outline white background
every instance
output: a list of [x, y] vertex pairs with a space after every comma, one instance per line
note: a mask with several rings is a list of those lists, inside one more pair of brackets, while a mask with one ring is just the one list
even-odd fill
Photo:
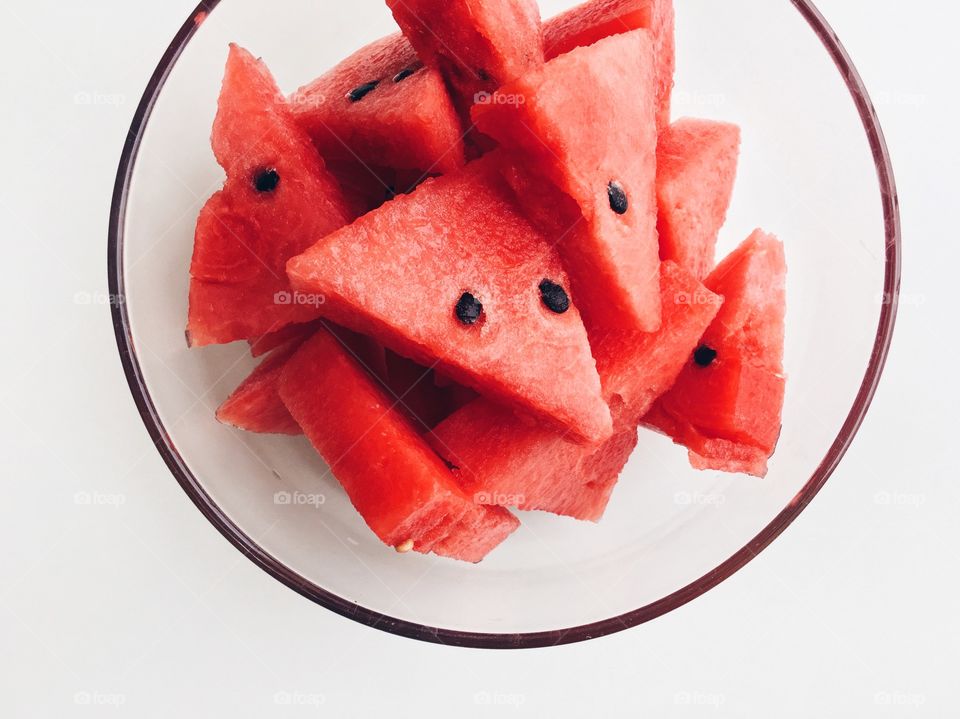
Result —
[[955, 307], [960, 238], [952, 226], [958, 186], [957, 8], [941, 0], [823, 0], [819, 3], [858, 65], [877, 103], [897, 169], [904, 220], [904, 299], [891, 361], [873, 409], [852, 451], [812, 506], [762, 555], [710, 594], [646, 626], [585, 644], [526, 652], [484, 652], [420, 644], [356, 625], [302, 599], [253, 566], [211, 528], [173, 481], [144, 432], [121, 371], [106, 303], [106, 237], [110, 198], [122, 142], [143, 88], [167, 43], [194, 5], [193, 0], [11, 3], [0, 2], [0, 158], [0, 228], [4, 230], [0, 378], [0, 716], [233, 716], [485, 716], [496, 713], [536, 716], [713, 716], [762, 717], [957, 716], [960, 630], [957, 617], [960, 473], [956, 442], [960, 347]]

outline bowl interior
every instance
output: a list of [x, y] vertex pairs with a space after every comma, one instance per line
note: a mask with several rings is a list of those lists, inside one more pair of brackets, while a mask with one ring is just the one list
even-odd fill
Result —
[[[286, 91], [295, 89], [362, 45], [396, 29], [382, 0], [355, 0], [348, 11], [334, 11], [313, 0], [287, 0], [279, 4], [226, 0], [205, 17], [169, 74], [148, 119], [130, 179], [120, 231], [125, 320], [153, 426], [180, 478], [236, 540], [263, 549], [258, 560], [311, 596], [345, 613], [357, 604], [360, 619], [406, 633], [419, 626], [442, 629], [441, 638], [475, 633], [508, 635], [544, 632], [563, 642], [565, 629], [604, 621], [603, 633], [635, 621], [617, 618], [658, 603], [679, 604], [703, 578], [743, 549], [792, 503], [807, 501], [802, 492], [843, 431], [868, 371], [885, 302], [885, 224], [875, 163], [856, 105], [825, 47], [793, 3], [787, 0], [676, 0], [678, 55], [675, 113], [734, 121], [743, 127], [743, 153], [735, 199], [721, 238], [721, 252], [727, 252], [760, 225], [785, 241], [790, 270], [786, 364], [790, 376], [781, 443], [766, 480], [691, 471], [684, 451], [658, 436], [645, 434], [617, 490], [605, 520], [597, 527], [539, 514], [523, 515], [523, 528], [479, 567], [415, 555], [401, 556], [377, 542], [305, 440], [246, 435], [217, 424], [213, 411], [255, 365], [243, 345], [188, 351], [184, 342], [189, 265], [196, 214], [223, 178], [210, 150], [209, 139], [228, 42], [236, 41], [264, 57]], [[573, 4], [566, 0], [540, 0], [545, 18]]]

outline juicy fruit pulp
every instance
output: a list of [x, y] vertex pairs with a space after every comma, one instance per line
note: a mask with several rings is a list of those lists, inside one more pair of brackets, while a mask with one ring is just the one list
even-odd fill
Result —
[[194, 347], [259, 337], [293, 323], [304, 322], [318, 316], [314, 303], [294, 301], [284, 270], [287, 260], [330, 232], [345, 225], [351, 216], [337, 183], [329, 173], [307, 137], [294, 122], [291, 111], [265, 66], [235, 44], [231, 48], [213, 135], [213, 148], [228, 178], [222, 190], [211, 197], [198, 218], [191, 272], [188, 340]]
[[[325, 295], [324, 312], [337, 322], [378, 339], [384, 345], [484, 394], [527, 409], [553, 425], [570, 429], [572, 436], [599, 442], [610, 435], [611, 421], [580, 315], [573, 306], [563, 315], [548, 311], [541, 302], [539, 285], [545, 277], [566, 286], [567, 278], [550, 243], [522, 215], [499, 174], [496, 156], [490, 156], [455, 174], [429, 181], [409, 196], [400, 197], [327, 238], [288, 264], [289, 277], [298, 290]], [[457, 310], [466, 294], [472, 294], [482, 308], [473, 324], [462, 323]]]
[[479, 562], [517, 528], [519, 522], [505, 509], [480, 506], [458, 486], [449, 470], [411, 426], [382, 388], [374, 381], [331, 334], [321, 331], [304, 345], [287, 364], [280, 383], [280, 395], [289, 410], [346, 491], [356, 509], [383, 543], [397, 548]]
[[[377, 180], [381, 173], [370, 172], [367, 167], [388, 167], [394, 170], [414, 170], [424, 174], [441, 174], [461, 168], [465, 161], [461, 124], [439, 72], [422, 64], [405, 38], [397, 33], [365, 47], [310, 84], [293, 93], [291, 101], [296, 119], [312, 138], [321, 154], [329, 161], [355, 167], [358, 173]], [[378, 181], [380, 196], [391, 183]]]
[[426, 64], [441, 71], [452, 90], [456, 104], [467, 118], [471, 107], [483, 93], [491, 93], [504, 84], [536, 69], [543, 64], [543, 44], [539, 10], [535, 0], [386, 0], [400, 28]]
[[782, 244], [775, 238], [758, 230], [716, 268], [705, 281], [706, 286], [725, 297], [724, 306], [703, 337], [702, 344], [717, 353], [714, 359], [706, 368], [691, 357], [673, 389], [660, 400], [645, 422], [669, 435], [690, 450], [691, 460], [696, 467], [754, 474], [763, 477], [767, 471], [767, 460], [773, 454], [780, 434], [785, 385], [783, 362], [786, 266]]
[[548, 60], [571, 51], [576, 48], [590, 46], [607, 37], [638, 29], [648, 29], [652, 35], [656, 65], [657, 91], [657, 124], [661, 131], [670, 123], [671, 99], [676, 62], [675, 55], [675, 14], [672, 0], [591, 0], [559, 15], [544, 24], [544, 49]]
[[717, 236], [726, 219], [736, 176], [740, 142], [740, 129], [735, 125], [713, 121], [684, 118], [674, 123], [660, 137], [657, 153], [658, 161], [657, 175], [658, 223], [661, 257], [665, 260], [674, 260], [700, 278], [706, 277], [714, 267]]
[[[515, 184], [530, 214], [543, 220], [544, 207], [567, 207], [549, 234], [564, 238], [558, 243], [573, 284], [574, 296], [590, 328], [607, 327], [654, 332], [660, 325], [659, 248], [657, 239], [655, 186], [657, 133], [654, 114], [656, 87], [652, 46], [648, 32], [639, 30], [601, 40], [592, 46], [573, 50], [497, 92], [498, 101], [474, 107], [474, 115], [479, 129], [513, 152], [512, 161], [521, 179]], [[574, 203], [573, 208], [561, 198], [544, 202], [550, 186]], [[631, 102], [623, 102], [624, 86], [630, 88]], [[556, 212], [549, 212], [548, 222], [556, 222]]]
[[434, 449], [454, 466], [463, 486], [488, 504], [512, 504], [524, 510], [542, 510], [597, 522], [604, 512], [616, 482], [637, 442], [636, 431], [639, 418], [645, 415], [655, 400], [672, 386], [697, 343], [718, 312], [722, 301], [676, 264], [664, 264], [662, 296], [665, 317], [660, 331], [652, 334], [609, 332], [594, 346], [606, 396], [614, 409], [614, 437], [599, 446], [585, 447], [572, 443], [563, 434], [518, 416], [509, 409], [486, 399], [477, 399], [440, 424], [430, 438]]

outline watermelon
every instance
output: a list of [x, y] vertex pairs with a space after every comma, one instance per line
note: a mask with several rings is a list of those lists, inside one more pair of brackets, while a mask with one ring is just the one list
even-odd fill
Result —
[[312, 335], [321, 325], [321, 319], [308, 323], [288, 325], [280, 329], [249, 341], [252, 357], [257, 358], [265, 355], [280, 347], [295, 341], [301, 341]]
[[651, 334], [608, 332], [594, 347], [606, 394], [614, 410], [614, 436], [600, 447], [584, 447], [571, 442], [562, 434], [513, 413], [510, 409], [485, 399], [476, 400], [441, 423], [429, 438], [434, 449], [456, 468], [456, 473], [464, 488], [484, 503], [514, 505], [525, 510], [542, 510], [596, 522], [602, 517], [617, 480], [637, 442], [636, 430], [639, 420], [659, 396], [669, 389], [683, 368], [691, 352], [719, 310], [721, 299], [707, 290], [694, 278], [674, 263], [665, 263], [662, 274], [663, 324], [659, 332]]
[[400, 550], [434, 554], [477, 563], [519, 527], [519, 521], [505, 509], [478, 506], [457, 484], [449, 469], [432, 451], [403, 414], [394, 410], [392, 400], [331, 334], [321, 331], [304, 345], [286, 365], [280, 383], [280, 395], [289, 410], [336, 476], [365, 522], [384, 543]]
[[400, 408], [409, 415], [416, 429], [422, 434], [433, 428], [450, 413], [452, 386], [440, 388], [435, 381], [434, 370], [387, 350], [386, 355], [386, 386]]
[[688, 448], [694, 467], [766, 476], [767, 461], [775, 451], [781, 428], [785, 386], [783, 362], [786, 264], [782, 244], [774, 237], [758, 229], [705, 279], [706, 286], [725, 297], [724, 306], [705, 334], [697, 351], [692, 354], [675, 386], [661, 398], [644, 423], [663, 432]]
[[314, 302], [293, 301], [284, 269], [288, 259], [308, 248], [313, 242], [346, 224], [350, 218], [348, 206], [334, 178], [329, 174], [306, 134], [300, 129], [265, 65], [237, 46], [231, 45], [213, 136], [213, 149], [227, 176], [225, 186], [208, 201], [198, 218], [191, 272], [190, 301], [187, 337], [193, 347], [257, 338], [289, 324], [308, 321], [318, 316]]
[[544, 51], [548, 60], [569, 52], [578, 47], [587, 47], [607, 37], [642, 28], [650, 30], [652, 36], [656, 60], [658, 128], [663, 129], [670, 123], [671, 99], [676, 62], [674, 25], [675, 14], [672, 0], [591, 0], [559, 15], [544, 24]]
[[740, 142], [740, 128], [733, 124], [696, 119], [685, 118], [675, 122], [660, 137], [657, 153], [658, 162], [657, 177], [658, 223], [661, 257], [683, 265], [699, 278], [705, 278], [714, 267], [717, 236], [726, 219], [736, 176]]
[[410, 45], [399, 32], [366, 46], [308, 85], [301, 88], [290, 97], [295, 117], [312, 138], [323, 157], [333, 163], [344, 162], [362, 175], [366, 173], [380, 185], [380, 194], [392, 184], [373, 168], [382, 167], [440, 174], [455, 170], [465, 163], [461, 123], [448, 95], [443, 79], [437, 70], [423, 66]]
[[469, 109], [483, 93], [492, 93], [500, 86], [539, 68], [544, 63], [542, 31], [539, 10], [536, 0], [386, 0], [401, 29], [426, 64], [442, 72], [453, 94], [455, 103], [469, 118]]
[[284, 368], [289, 360], [298, 349], [303, 341], [292, 341], [270, 353], [253, 372], [231, 395], [218, 409], [216, 416], [221, 423], [250, 432], [266, 434], [297, 435], [302, 433], [298, 424], [291, 416], [279, 395], [279, 383]]
[[216, 418], [223, 423], [252, 433], [298, 435], [303, 433], [289, 414], [279, 396], [279, 383], [285, 363], [304, 342], [321, 330], [331, 333], [351, 357], [379, 381], [384, 382], [387, 376], [385, 350], [372, 340], [321, 319], [308, 324], [294, 325], [266, 336], [253, 345], [253, 356], [258, 356], [258, 352], [268, 355], [254, 371], [234, 392], [218, 410]]
[[[498, 91], [492, 102], [474, 107], [474, 116], [480, 130], [511, 150], [515, 173], [532, 175], [532, 183], [523, 182], [518, 189], [527, 211], [543, 225], [545, 209], [562, 223], [551, 230], [561, 232], [560, 248], [580, 307], [588, 326], [651, 332], [659, 328], [661, 317], [655, 183], [657, 131], [654, 114], [656, 84], [651, 39], [644, 29], [604, 39], [589, 47], [576, 49]], [[574, 208], [557, 196], [544, 193], [549, 185], [573, 201]], [[623, 102], [623, 87], [630, 88], [630, 102]]]
[[428, 181], [409, 196], [399, 197], [324, 240], [288, 264], [288, 274], [296, 289], [325, 296], [323, 311], [332, 320], [373, 337], [400, 354], [437, 370], [482, 394], [523, 408], [587, 441], [602, 441], [610, 435], [612, 424], [581, 317], [564, 290], [569, 284], [554, 247], [524, 217], [499, 173], [499, 158], [495, 153], [454, 174]]

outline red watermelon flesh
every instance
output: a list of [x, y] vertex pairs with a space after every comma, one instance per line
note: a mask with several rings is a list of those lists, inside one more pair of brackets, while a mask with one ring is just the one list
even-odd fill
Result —
[[706, 277], [714, 267], [717, 236], [726, 219], [736, 176], [740, 142], [740, 128], [733, 124], [704, 120], [685, 118], [674, 123], [661, 135], [658, 146], [657, 193], [659, 211], [658, 224], [661, 258], [677, 261], [700, 278]]
[[455, 102], [467, 117], [479, 93], [491, 93], [504, 84], [542, 66], [544, 60], [541, 21], [536, 0], [386, 0], [401, 29], [426, 64], [441, 71], [452, 91]]
[[282, 330], [267, 336], [275, 348], [262, 351], [271, 353], [234, 392], [217, 412], [217, 418], [224, 423], [249, 432], [265, 434], [303, 434], [298, 424], [293, 420], [279, 396], [279, 383], [285, 363], [303, 343], [320, 331], [325, 331], [333, 335], [349, 355], [379, 381], [385, 381], [387, 374], [384, 349], [369, 338], [354, 333], [323, 320], [318, 320], [312, 323], [290, 326], [289, 331]]
[[[619, 476], [636, 445], [637, 423], [659, 396], [670, 388], [706, 329], [716, 315], [722, 301], [676, 264], [665, 263], [663, 270], [664, 321], [660, 331], [652, 334], [607, 334], [595, 348], [604, 388], [614, 410], [615, 430], [613, 437], [598, 447], [584, 447], [571, 442], [561, 434], [514, 414], [511, 410], [486, 399], [478, 399], [439, 424], [430, 439], [435, 450], [456, 467], [462, 485], [483, 503], [516, 506], [525, 510], [542, 510], [595, 522], [602, 517]], [[702, 301], [686, 301], [694, 296]]]
[[321, 154], [329, 161], [345, 161], [362, 173], [368, 167], [415, 170], [421, 173], [446, 173], [461, 167], [465, 161], [461, 124], [439, 72], [424, 66], [402, 34], [396, 33], [365, 47], [310, 84], [297, 91], [291, 99], [297, 121], [310, 134]]
[[337, 322], [377, 339], [387, 347], [486, 395], [530, 411], [553, 425], [569, 429], [574, 437], [599, 442], [611, 435], [611, 421], [579, 312], [571, 305], [564, 314], [547, 310], [539, 289], [545, 278], [565, 288], [568, 282], [554, 247], [523, 216], [499, 173], [497, 155], [491, 155], [457, 173], [426, 182], [411, 195], [400, 197], [324, 240], [288, 265], [289, 278], [297, 289], [325, 296], [324, 312]]
[[321, 320], [317, 320], [307, 323], [289, 325], [279, 330], [249, 341], [251, 349], [251, 356], [255, 358], [265, 355], [278, 348], [295, 341], [301, 341], [314, 334], [321, 325]]
[[768, 458], [774, 453], [779, 437], [785, 390], [783, 363], [786, 265], [782, 245], [775, 237], [758, 230], [705, 279], [706, 286], [725, 297], [724, 306], [704, 336], [700, 347], [710, 354], [692, 357], [672, 390], [661, 398], [654, 412], [644, 420], [690, 449], [692, 461], [696, 467], [766, 476]]
[[216, 413], [217, 419], [222, 423], [250, 432], [264, 434], [298, 435], [302, 433], [300, 427], [290, 414], [279, 395], [279, 382], [287, 362], [298, 349], [303, 341], [293, 341], [273, 351], [233, 393], [221, 406]]
[[607, 37], [642, 28], [651, 31], [656, 59], [658, 126], [661, 130], [670, 125], [671, 99], [676, 64], [675, 45], [675, 14], [672, 0], [590, 0], [553, 18], [544, 24], [544, 46], [546, 58], [550, 60], [576, 48], [589, 46]]
[[190, 304], [187, 337], [193, 347], [257, 338], [292, 323], [305, 322], [318, 316], [314, 303], [292, 301], [284, 269], [287, 259], [305, 250], [311, 243], [349, 222], [349, 211], [337, 183], [329, 173], [307, 137], [294, 122], [292, 114], [265, 66], [244, 50], [232, 44], [212, 138], [215, 154], [228, 175], [224, 188], [209, 200], [198, 218], [191, 271]]
[[[651, 332], [659, 328], [661, 317], [655, 183], [657, 131], [654, 115], [656, 84], [650, 35], [643, 29], [605, 39], [552, 60], [541, 69], [499, 90], [492, 102], [473, 108], [479, 129], [513, 152], [514, 171], [530, 174], [535, 182], [528, 189], [520, 187], [521, 199], [533, 217], [542, 217], [544, 208], [558, 205], [536, 188], [536, 181], [551, 184], [575, 202], [576, 213], [563, 212], [564, 234], [559, 246], [578, 302], [588, 326]], [[630, 102], [624, 102], [624, 87], [630, 88]]]
[[386, 354], [387, 372], [387, 387], [391, 395], [395, 397], [398, 407], [409, 415], [417, 431], [423, 434], [435, 427], [449, 412], [449, 393], [451, 389], [438, 387], [435, 381], [433, 370], [388, 350]]
[[307, 436], [326, 461], [367, 524], [385, 544], [396, 548], [478, 562], [518, 527], [519, 523], [506, 509], [477, 506], [458, 486], [452, 475], [402, 414], [392, 409], [393, 403], [383, 389], [360, 367], [333, 336], [322, 331], [304, 345], [287, 364], [280, 385], [280, 396]]

